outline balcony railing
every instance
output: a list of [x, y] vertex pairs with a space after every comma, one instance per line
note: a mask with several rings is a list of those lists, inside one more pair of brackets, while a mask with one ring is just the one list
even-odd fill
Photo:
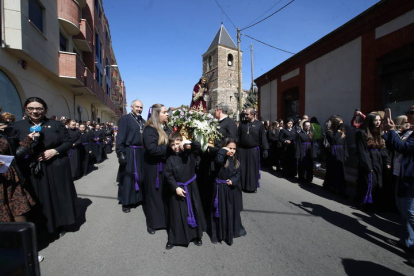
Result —
[[66, 83], [75, 86], [83, 86], [84, 84], [85, 65], [75, 53], [63, 52], [59, 52], [59, 77]]
[[91, 29], [89, 25], [85, 19], [81, 19], [80, 24], [80, 33], [77, 35], [73, 37], [73, 41], [76, 46], [77, 46], [79, 50], [86, 52], [92, 52], [93, 47], [92, 49], [93, 34]]
[[80, 29], [80, 7], [77, 1], [73, 0], [59, 0], [57, 1], [58, 7], [58, 18], [61, 25], [64, 30], [70, 35], [76, 35], [79, 33]]

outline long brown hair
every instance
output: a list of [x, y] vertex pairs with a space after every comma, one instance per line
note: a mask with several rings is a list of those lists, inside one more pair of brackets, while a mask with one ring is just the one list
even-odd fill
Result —
[[[236, 155], [232, 156], [234, 157], [228, 157], [224, 166], [226, 169], [229, 165], [229, 159], [232, 158], [234, 162], [234, 169], [238, 170], [237, 169], [239, 168], [240, 164], [237, 158], [236, 159]], [[237, 148], [237, 144], [236, 141], [232, 138], [227, 138], [223, 141], [223, 145], [221, 146], [225, 147], [231, 143], [234, 143], [236, 146]], [[237, 153], [237, 150], [236, 151]]]
[[363, 126], [363, 130], [364, 130], [366, 134], [365, 139], [368, 148], [385, 148], [385, 142], [381, 137], [381, 133], [382, 127], [381, 125], [378, 129], [374, 127], [374, 121], [378, 115], [381, 119], [381, 116], [377, 113], [369, 113], [365, 119]]
[[327, 131], [331, 131], [332, 133], [336, 133], [339, 129], [342, 133], [341, 137], [342, 139], [346, 137], [345, 129], [342, 125], [341, 127], [341, 122], [343, 122], [343, 119], [338, 115], [332, 115], [328, 120], [326, 124]]
[[158, 141], [158, 145], [168, 145], [168, 136], [164, 130], [159, 118], [160, 118], [161, 109], [165, 106], [162, 104], [154, 104], [151, 108], [151, 114], [150, 118], [146, 121], [145, 127], [149, 126], [154, 128], [157, 130], [159, 137]]

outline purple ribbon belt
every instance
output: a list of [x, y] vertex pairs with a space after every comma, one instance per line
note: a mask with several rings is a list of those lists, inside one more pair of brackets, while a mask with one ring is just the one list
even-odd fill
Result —
[[226, 180], [222, 180], [218, 178], [215, 179], [216, 183], [216, 194], [214, 202], [215, 213], [215, 217], [218, 218], [220, 217], [219, 212], [219, 199], [218, 201], [219, 193], [219, 188], [220, 184], [227, 184], [227, 182]]
[[367, 192], [364, 198], [363, 203], [364, 204], [369, 203], [373, 203], [372, 196], [373, 177], [372, 172], [369, 172], [368, 175], [368, 187]]
[[257, 187], [260, 187], [260, 183], [261, 175], [260, 171], [261, 169], [260, 154], [260, 147], [258, 146], [257, 145], [254, 149], [258, 152], [258, 171], [259, 169], [258, 176], [258, 180]]
[[187, 186], [195, 180], [197, 176], [196, 177], [196, 173], [192, 178], [184, 183], [181, 182], [177, 182], [177, 185], [184, 186], [184, 189], [186, 193], [187, 208], [188, 216], [187, 214], [187, 219], [188, 225], [194, 228], [195, 227], [197, 227], [197, 225], [193, 210], [191, 202], [191, 198]]
[[163, 165], [162, 167], [163, 163], [162, 162], [158, 162], [160, 163], [157, 163], [157, 172], [156, 185], [156, 189], [160, 188], [159, 187], [159, 173], [163, 171]]
[[135, 190], [138, 191], [140, 190], [138, 185], [139, 177], [137, 169], [136, 156], [136, 149], [141, 149], [144, 147], [140, 146], [136, 146], [130, 145], [129, 147], [133, 149], [134, 159], [134, 169], [135, 185]]
[[336, 156], [338, 155], [337, 148], [341, 148], [344, 146], [342, 145], [333, 145], [332, 148], [332, 154]]

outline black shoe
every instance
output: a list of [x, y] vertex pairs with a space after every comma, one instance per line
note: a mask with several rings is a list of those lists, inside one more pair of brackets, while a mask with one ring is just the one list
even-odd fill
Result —
[[201, 239], [197, 239], [192, 242], [197, 246], [202, 246], [202, 240]]
[[213, 244], [218, 244], [219, 243], [217, 238], [210, 238], [210, 239]]
[[152, 235], [155, 234], [156, 231], [153, 229], [149, 227], [147, 227], [147, 232]]
[[62, 238], [66, 233], [67, 232], [63, 230], [61, 231], [60, 231], [58, 235], [59, 235], [59, 238]]
[[167, 242], [166, 246], [166, 250], [169, 250], [173, 248], [174, 246], [174, 245], [168, 242]]
[[122, 210], [124, 213], [129, 213], [131, 210], [132, 209], [128, 207], [124, 207], [123, 205]]

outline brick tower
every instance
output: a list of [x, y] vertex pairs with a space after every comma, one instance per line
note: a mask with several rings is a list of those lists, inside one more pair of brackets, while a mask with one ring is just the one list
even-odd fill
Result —
[[237, 48], [234, 42], [223, 25], [221, 25], [219, 30], [208, 49], [202, 56], [203, 62], [203, 76], [207, 77], [207, 82], [211, 83], [210, 90], [210, 98], [207, 104], [208, 110], [214, 109], [215, 105], [221, 102], [224, 102], [228, 104], [232, 113], [232, 118], [237, 112], [238, 102], [237, 98], [238, 88], [238, 67]]

